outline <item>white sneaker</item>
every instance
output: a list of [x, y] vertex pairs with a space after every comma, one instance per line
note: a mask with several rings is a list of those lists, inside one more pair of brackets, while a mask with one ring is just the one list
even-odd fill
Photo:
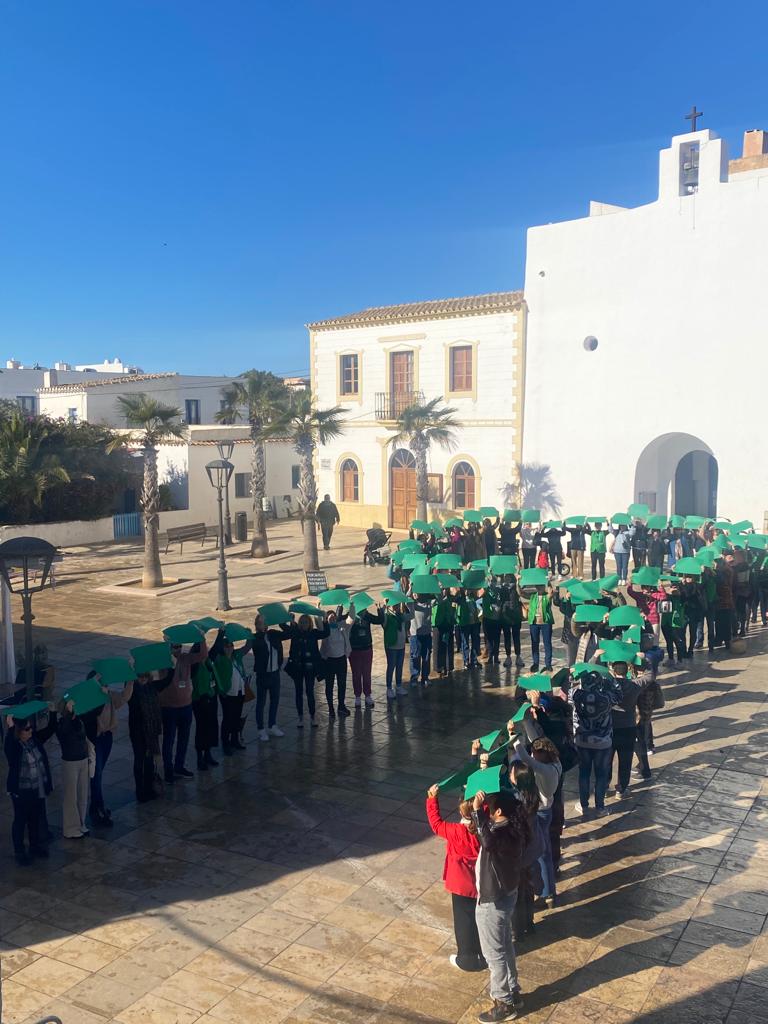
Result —
[[358, 695], [357, 697], [356, 695], [354, 705], [356, 709], [362, 708], [361, 707], [361, 699]]
[[459, 966], [457, 962], [457, 954], [451, 954], [449, 957], [449, 961], [455, 968], [459, 969]]
[[512, 660], [510, 656], [507, 656], [504, 661], [503, 665], [505, 666], [503, 667], [510, 667], [512, 664]]
[[375, 706], [375, 702], [372, 696], [365, 696], [365, 704], [366, 708], [372, 708]]
[[595, 815], [598, 819], [609, 815], [611, 811], [606, 806], [601, 808], [596, 808]]
[[630, 794], [630, 787], [628, 786], [624, 789], [616, 789], [616, 795], [618, 799], [622, 800], [628, 798]]
[[403, 696], [407, 695], [408, 691], [406, 687], [402, 686], [398, 686], [396, 689], [397, 696]]
[[258, 732], [258, 739], [261, 741], [269, 741], [269, 734], [266, 729], [263, 729]]
[[521, 656], [517, 656], [516, 661], [515, 660], [516, 667], [524, 667], [525, 665], [525, 659]]
[[579, 817], [583, 817], [587, 813], [587, 809], [583, 807], [581, 802], [575, 803], [573, 808], [575, 815]]
[[276, 725], [272, 725], [268, 730], [271, 735], [277, 737], [285, 737], [285, 732]]
[[396, 696], [394, 690], [389, 687], [386, 692], [386, 698], [388, 702], [394, 701]]

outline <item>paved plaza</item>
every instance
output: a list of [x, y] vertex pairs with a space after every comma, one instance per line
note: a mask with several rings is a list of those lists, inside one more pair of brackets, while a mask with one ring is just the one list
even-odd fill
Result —
[[[504, 721], [515, 676], [504, 668], [461, 673], [385, 706], [380, 635], [375, 636], [374, 708], [330, 724], [318, 684], [319, 730], [296, 730], [292, 683], [285, 678], [279, 720], [287, 736], [258, 744], [252, 713], [246, 731], [247, 749], [192, 780], [166, 787], [166, 798], [141, 806], [134, 800], [131, 751], [124, 719], [105, 776], [105, 793], [116, 825], [78, 842], [57, 838], [48, 861], [16, 868], [10, 842], [10, 800], [0, 802], [0, 954], [3, 976], [3, 1024], [29, 1024], [52, 1012], [66, 1024], [429, 1024], [472, 1021], [487, 1006], [485, 974], [463, 974], [447, 962], [454, 949], [449, 898], [441, 883], [444, 843], [431, 835], [424, 817], [425, 789], [465, 760], [471, 740]], [[518, 946], [527, 1021], [674, 1024], [748, 1024], [768, 1020], [768, 704], [766, 698], [768, 631], [759, 629], [732, 658], [698, 652], [691, 671], [661, 673], [667, 708], [655, 714], [654, 780], [640, 784], [602, 820], [566, 821], [559, 906], [539, 916], [536, 935]], [[59, 688], [83, 678], [93, 658], [124, 654], [138, 643], [159, 639], [162, 626], [216, 612], [215, 551], [192, 544], [163, 558], [167, 574], [206, 582], [165, 597], [129, 596], [99, 589], [135, 575], [142, 556], [139, 547], [102, 547], [68, 553], [59, 568], [56, 588], [35, 598], [36, 642], [47, 643]], [[269, 530], [271, 544], [287, 553], [260, 565], [242, 557], [230, 559], [232, 619], [250, 624], [257, 604], [296, 597], [301, 565], [297, 524], [282, 523]], [[386, 583], [385, 569], [361, 566], [361, 532], [341, 529], [331, 552], [320, 555], [330, 583], [377, 591]], [[51, 825], [60, 830], [56, 792], [49, 802]], [[48, 743], [58, 789], [58, 745]], [[572, 813], [575, 772], [570, 772], [567, 813]], [[457, 795], [442, 798], [447, 815]]]

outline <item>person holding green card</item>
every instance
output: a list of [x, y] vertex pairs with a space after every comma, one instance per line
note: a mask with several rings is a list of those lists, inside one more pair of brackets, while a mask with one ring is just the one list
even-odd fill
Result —
[[186, 768], [185, 763], [193, 717], [192, 704], [192, 685], [191, 674], [193, 666], [202, 662], [209, 656], [204, 636], [198, 632], [200, 640], [192, 645], [188, 652], [184, 652], [181, 643], [171, 643], [171, 653], [175, 663], [169, 683], [160, 692], [163, 732], [162, 748], [165, 782], [172, 783], [177, 779], [190, 779], [194, 774]]
[[532, 652], [532, 663], [530, 667], [530, 672], [537, 672], [539, 668], [539, 657], [540, 645], [543, 641], [545, 662], [545, 671], [552, 671], [552, 632], [554, 620], [552, 605], [552, 588], [547, 585], [537, 585], [526, 601], [523, 597], [522, 605], [523, 611], [529, 624]]
[[587, 527], [590, 537], [591, 578], [594, 580], [605, 576], [606, 533], [603, 529], [603, 525], [601, 521], [595, 521], [593, 525]]
[[314, 627], [311, 617], [307, 614], [301, 614], [296, 622], [281, 624], [281, 630], [290, 641], [289, 654], [286, 670], [294, 683], [297, 715], [297, 728], [304, 728], [304, 696], [306, 695], [307, 710], [309, 711], [311, 728], [316, 728], [315, 680], [323, 673], [318, 642], [328, 636], [330, 630], [325, 622], [322, 627]]
[[245, 750], [245, 745], [240, 741], [241, 721], [247, 675], [243, 663], [243, 655], [248, 645], [236, 650], [233, 641], [227, 636], [226, 629], [219, 631], [210, 653], [210, 659], [217, 684], [222, 709], [221, 740], [223, 753], [227, 756], [231, 756], [234, 750]]
[[[14, 814], [11, 831], [15, 857], [19, 866], [28, 866], [34, 857], [48, 858], [47, 835], [42, 833], [40, 826], [47, 822], [45, 811], [45, 800], [52, 790], [52, 775], [44, 744], [55, 732], [57, 719], [55, 713], [50, 713], [48, 725], [42, 730], [34, 730], [35, 713], [24, 718], [25, 709], [23, 705], [6, 717], [6, 734], [4, 740], [4, 750], [8, 765], [6, 788], [11, 800]], [[25, 846], [25, 834], [29, 841], [29, 850]]]
[[71, 699], [60, 704], [58, 719], [56, 725], [56, 734], [61, 748], [63, 793], [62, 800], [62, 826], [64, 839], [81, 839], [90, 833], [86, 823], [89, 793], [89, 760], [88, 741], [83, 721], [75, 712], [74, 703]]
[[503, 578], [500, 621], [505, 651], [504, 667], [512, 667], [512, 651], [514, 650], [516, 667], [523, 667], [525, 662], [521, 652], [521, 631], [523, 615], [522, 606], [515, 576], [510, 575]]
[[579, 802], [574, 806], [578, 815], [585, 815], [589, 809], [591, 779], [594, 772], [595, 809], [597, 817], [602, 817], [609, 813], [605, 805], [605, 798], [609, 782], [612, 756], [612, 709], [622, 701], [622, 691], [617, 681], [596, 671], [587, 671], [579, 676], [569, 694], [569, 700], [573, 709], [574, 740], [579, 760]]
[[411, 613], [406, 602], [396, 604], [388, 603], [384, 612], [382, 623], [386, 663], [386, 697], [388, 702], [394, 701], [396, 696], [405, 696], [407, 692], [402, 682], [406, 640], [411, 619]]
[[441, 678], [445, 678], [453, 672], [454, 660], [455, 610], [452, 589], [445, 588], [433, 603], [431, 617], [433, 640], [433, 648], [436, 653], [436, 669]]
[[154, 759], [160, 755], [160, 738], [162, 731], [162, 711], [159, 698], [160, 691], [171, 684], [173, 669], [162, 667], [163, 659], [158, 654], [155, 661], [156, 668], [138, 671], [129, 703], [129, 735], [133, 752], [133, 769], [136, 797], [138, 803], [145, 803], [158, 797], [155, 782], [156, 771]]
[[456, 599], [456, 624], [458, 628], [461, 640], [461, 647], [465, 669], [475, 669], [480, 667], [479, 657], [480, 649], [480, 627], [478, 603], [476, 593], [465, 588], [461, 588]]
[[[255, 715], [259, 740], [263, 742], [269, 741], [270, 736], [281, 738], [286, 734], [278, 726], [276, 721], [280, 697], [280, 669], [283, 663], [283, 635], [279, 630], [267, 627], [263, 613], [259, 613], [255, 616], [253, 635], [251, 646], [254, 662], [254, 673], [256, 684], [256, 702]], [[267, 699], [269, 700], [267, 728], [265, 728], [264, 715]]]
[[209, 657], [193, 666], [191, 671], [192, 691], [192, 706], [195, 723], [195, 736], [194, 743], [197, 756], [197, 771], [206, 771], [211, 767], [218, 766], [218, 762], [213, 757], [211, 749], [219, 745], [219, 733], [217, 688], [212, 664]]

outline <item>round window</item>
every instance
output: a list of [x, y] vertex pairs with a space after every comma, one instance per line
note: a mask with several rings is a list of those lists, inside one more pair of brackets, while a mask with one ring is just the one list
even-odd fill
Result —
[[591, 352], [595, 351], [598, 346], [598, 339], [593, 336], [587, 336], [583, 342], [583, 346], [586, 351]]

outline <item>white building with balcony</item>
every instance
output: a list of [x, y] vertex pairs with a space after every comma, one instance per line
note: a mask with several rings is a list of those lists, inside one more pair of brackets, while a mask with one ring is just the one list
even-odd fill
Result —
[[329, 493], [339, 507], [342, 523], [368, 528], [374, 520], [386, 527], [404, 529], [416, 515], [415, 462], [407, 447], [392, 448], [398, 414], [415, 401], [442, 397], [461, 423], [453, 452], [435, 448], [430, 453], [430, 514], [501, 504], [502, 487], [514, 478], [514, 466], [520, 459], [525, 368], [526, 307], [522, 291], [490, 294], [372, 308], [310, 324], [311, 389], [318, 407], [344, 406], [345, 433], [318, 452], [318, 494]]

